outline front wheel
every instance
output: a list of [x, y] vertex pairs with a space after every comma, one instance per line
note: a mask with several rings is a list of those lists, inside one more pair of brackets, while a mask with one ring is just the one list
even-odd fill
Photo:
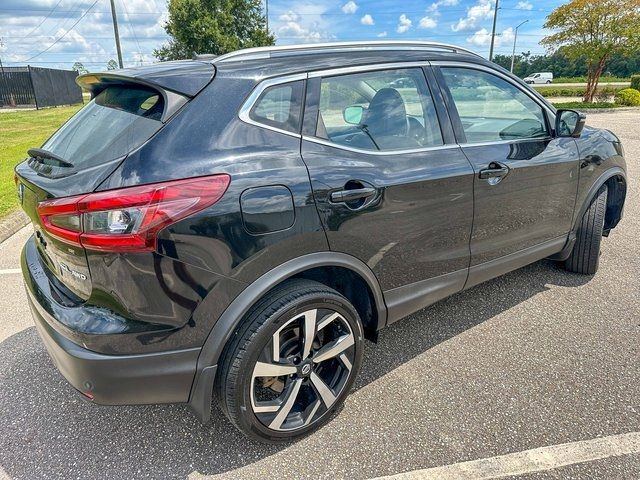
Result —
[[363, 334], [358, 313], [344, 296], [320, 283], [308, 280], [294, 279], [277, 288], [257, 303], [246, 317], [235, 338], [225, 350], [217, 382], [218, 395], [222, 409], [234, 426], [251, 438], [271, 443], [291, 440], [311, 432], [327, 421], [343, 401], [352, 385], [361, 363]]
[[584, 213], [577, 231], [576, 237], [576, 241], [570, 256], [565, 262], [565, 267], [568, 271], [590, 275], [595, 274], [598, 268], [602, 235], [605, 219], [608, 190], [606, 184], [599, 189], [586, 212]]

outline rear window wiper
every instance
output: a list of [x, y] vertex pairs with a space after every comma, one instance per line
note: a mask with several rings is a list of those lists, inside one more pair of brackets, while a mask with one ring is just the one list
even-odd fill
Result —
[[[53, 153], [47, 150], [39, 148], [32, 148], [27, 151], [29, 156], [33, 158], [38, 162], [43, 164], [50, 165], [65, 167], [74, 167], [73, 163], [72, 163]], [[52, 161], [56, 163], [51, 164]]]

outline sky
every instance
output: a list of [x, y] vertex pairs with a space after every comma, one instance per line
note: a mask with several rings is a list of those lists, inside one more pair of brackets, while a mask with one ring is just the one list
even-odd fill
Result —
[[[365, 0], [269, 0], [269, 28], [276, 36], [278, 45], [335, 41], [374, 40], [426, 40], [461, 45], [488, 57], [495, 0], [405, 0], [401, 1]], [[117, 58], [109, 0], [0, 0], [0, 58], [5, 66], [30, 65], [69, 69], [78, 60], [91, 71], [105, 70], [108, 60]], [[166, 0], [115, 0], [125, 67], [155, 62], [153, 51], [165, 42], [167, 37], [163, 27], [167, 17]], [[543, 27], [546, 16], [564, 0], [500, 0], [495, 53], [511, 55], [516, 25], [529, 20], [518, 29], [517, 52], [529, 51], [533, 54], [546, 53], [538, 43], [545, 34]]]

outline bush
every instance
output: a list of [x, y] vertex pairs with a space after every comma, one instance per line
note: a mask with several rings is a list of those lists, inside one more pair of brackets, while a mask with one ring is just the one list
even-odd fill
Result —
[[[587, 91], [585, 87], [544, 87], [535, 89], [545, 98], [562, 97], [583, 97]], [[603, 86], [596, 91], [596, 96], [600, 95], [604, 98], [608, 98], [613, 95], [622, 88], [618, 87], [610, 86]]]
[[595, 96], [594, 94], [595, 101], [601, 103], [605, 103], [609, 101], [611, 97], [614, 97], [617, 91], [614, 87], [608, 86], [604, 86], [596, 91]]
[[[560, 77], [554, 78], [554, 83], [587, 83], [587, 76], [577, 76], [575, 77]], [[629, 78], [607, 75], [602, 75], [598, 81], [604, 83], [613, 82], [628, 82]]]
[[631, 83], [630, 87], [633, 89], [638, 90], [640, 91], [640, 74], [636, 74], [631, 76]]
[[640, 91], [632, 88], [627, 88], [620, 91], [616, 93], [615, 100], [617, 104], [628, 106], [640, 106]]
[[599, 102], [595, 103], [573, 102], [566, 102], [556, 103], [554, 102], [553, 104], [556, 108], [561, 109], [571, 109], [580, 111], [588, 109], [609, 109], [619, 107], [621, 107], [621, 105], [613, 103], [605, 103]]

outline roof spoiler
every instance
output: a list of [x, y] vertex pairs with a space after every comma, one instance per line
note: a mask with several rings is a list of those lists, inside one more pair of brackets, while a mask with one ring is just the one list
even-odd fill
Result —
[[189, 100], [188, 96], [168, 90], [156, 84], [137, 78], [133, 78], [115, 74], [98, 74], [85, 74], [76, 78], [76, 83], [81, 87], [91, 93], [91, 99], [95, 98], [98, 94], [107, 88], [113, 86], [142, 86], [155, 91], [162, 95], [165, 107], [160, 121], [164, 123], [184, 105]]
[[188, 97], [194, 97], [212, 80], [215, 74], [215, 66], [209, 62], [187, 60], [188, 61], [162, 62], [146, 66], [112, 71], [92, 73], [81, 75], [76, 78], [76, 82], [79, 86], [93, 94], [99, 93], [106, 85], [135, 83], [160, 90], [170, 91]]

